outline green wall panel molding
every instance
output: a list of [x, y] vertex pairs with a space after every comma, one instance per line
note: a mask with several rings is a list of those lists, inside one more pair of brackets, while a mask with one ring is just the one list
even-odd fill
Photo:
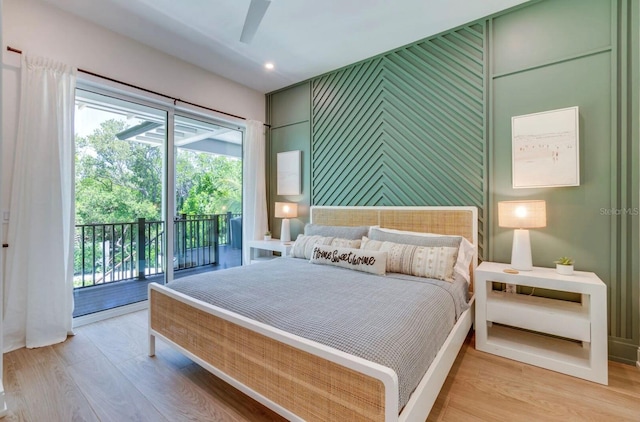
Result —
[[[628, 123], [629, 135], [632, 144], [631, 153], [628, 158], [631, 176], [631, 180], [636, 181], [635, 187], [632, 183], [629, 195], [632, 199], [632, 204], [639, 207], [635, 210], [640, 211], [640, 161], [640, 112], [640, 65], [640, 1], [635, 0], [629, 4], [627, 13], [630, 59], [627, 64], [629, 69], [626, 84], [630, 94], [627, 100]], [[629, 232], [628, 258], [631, 262], [628, 280], [631, 288], [630, 301], [636, 303], [635, 309], [631, 306], [632, 335], [630, 348], [640, 345], [640, 311], [638, 301], [640, 294], [640, 236], [633, 236], [633, 233], [640, 233], [640, 216], [636, 215], [635, 218], [630, 217]], [[636, 354], [636, 364], [640, 367], [640, 346]]]
[[311, 114], [312, 118], [312, 198], [315, 205], [476, 205], [482, 211], [485, 205], [485, 172], [486, 143], [484, 86], [486, 78], [484, 25], [474, 24], [312, 80]]
[[509, 34], [509, 37], [492, 37], [493, 65], [492, 74], [508, 73], [548, 61], [583, 54], [591, 50], [607, 47], [611, 44], [611, 24], [612, 8], [609, 0], [548, 0], [493, 18], [494, 34]]
[[[640, 198], [640, 62], [640, 0], [542, 0], [366, 60], [269, 95], [269, 119], [277, 124], [271, 131], [271, 175], [275, 170], [274, 152], [300, 148], [306, 158], [304, 205], [476, 205], [479, 210], [480, 257], [509, 263], [513, 231], [497, 227], [496, 201], [523, 198], [546, 199], [549, 226], [531, 231], [534, 265], [550, 267], [559, 254], [574, 256], [577, 269], [595, 272], [608, 286], [609, 353], [612, 360], [635, 363], [640, 342]], [[511, 116], [579, 105], [581, 186], [575, 187], [513, 190], [511, 183]], [[278, 200], [272, 180], [270, 202]]]
[[271, 112], [270, 119], [271, 126], [276, 128], [292, 124], [309, 121], [310, 117], [309, 112], [309, 103], [310, 99], [309, 88], [309, 83], [303, 83], [289, 89], [277, 92], [269, 96], [270, 104], [269, 108]]
[[[310, 103], [310, 83], [304, 83], [268, 96], [268, 116], [271, 126], [269, 133], [267, 160], [272, 164], [267, 166], [268, 190], [268, 208], [273, 211], [274, 202], [296, 202], [298, 206], [298, 218], [291, 220], [291, 235], [293, 240], [303, 231], [304, 223], [308, 222], [311, 199], [311, 180]], [[277, 160], [277, 153], [300, 149], [302, 153], [302, 194], [293, 196], [277, 196], [277, 168], [275, 164]], [[275, 238], [279, 237], [281, 225], [281, 219], [275, 218], [273, 212], [269, 212], [269, 226]]]
[[[608, 286], [610, 357], [627, 362], [635, 361], [639, 333], [638, 280], [638, 216], [608, 214], [602, 210], [632, 209], [638, 205], [638, 150], [637, 67], [634, 74], [631, 63], [638, 57], [637, 18], [634, 24], [629, 19], [638, 1], [564, 0], [542, 2], [493, 19], [491, 41], [493, 60], [491, 91], [492, 112], [490, 150], [490, 202], [520, 198], [546, 199], [548, 215], [547, 228], [532, 230], [533, 265], [550, 266], [555, 256], [568, 255], [576, 258], [576, 269], [595, 272]], [[515, 190], [511, 188], [511, 116], [562, 108], [579, 105], [581, 186], [577, 187]], [[494, 211], [489, 221], [490, 259], [509, 262], [512, 231], [499, 228]]]
[[638, 64], [640, 47], [639, 28], [640, 9], [638, 0], [617, 1], [618, 10], [616, 21], [618, 29], [616, 47], [617, 59], [616, 63], [617, 77], [614, 83], [618, 93], [616, 107], [617, 124], [612, 137], [612, 155], [612, 166], [614, 170], [611, 201], [621, 213], [610, 217], [612, 233], [611, 239], [612, 249], [611, 260], [612, 264], [611, 279], [610, 315], [611, 336], [630, 343], [627, 348], [630, 357], [637, 357], [632, 352], [640, 341], [640, 308], [638, 304], [640, 275], [638, 270], [639, 260], [638, 235], [639, 185], [638, 162], [640, 141], [638, 128], [640, 112], [638, 105], [640, 86], [639, 80], [640, 68]]

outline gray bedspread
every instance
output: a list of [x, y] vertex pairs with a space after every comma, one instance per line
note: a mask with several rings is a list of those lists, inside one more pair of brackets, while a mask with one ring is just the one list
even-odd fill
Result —
[[453, 283], [396, 274], [381, 276], [331, 266], [310, 264], [307, 260], [292, 258], [280, 258], [263, 263], [192, 276], [169, 283], [168, 287], [193, 297], [277, 328], [383, 365], [396, 371], [399, 383], [399, 409], [403, 408], [447, 337], [457, 318], [466, 308], [467, 284], [463, 279]]

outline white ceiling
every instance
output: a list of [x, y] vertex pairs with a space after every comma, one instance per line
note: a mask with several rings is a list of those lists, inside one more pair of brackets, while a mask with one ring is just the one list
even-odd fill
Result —
[[[45, 0], [50, 3], [102, 26], [261, 92], [269, 92], [475, 20], [527, 1], [523, 0], [273, 0], [251, 44], [247, 45], [239, 41], [250, 0]], [[275, 63], [275, 70], [268, 71], [263, 66], [268, 61]]]

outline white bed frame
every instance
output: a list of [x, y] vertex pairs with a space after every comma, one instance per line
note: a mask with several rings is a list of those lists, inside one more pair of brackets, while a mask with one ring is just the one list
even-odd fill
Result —
[[[385, 387], [385, 421], [397, 421], [402, 422], [417, 421], [424, 422], [429, 414], [463, 343], [474, 322], [475, 307], [474, 296], [470, 300], [470, 307], [461, 315], [429, 368], [408, 401], [402, 412], [398, 415], [398, 382], [396, 373], [389, 368], [346, 353], [310, 340], [297, 336], [190, 297], [155, 283], [149, 283], [149, 296], [156, 291], [195, 308], [293, 347], [380, 380]], [[156, 337], [167, 342], [204, 368], [249, 396], [290, 420], [301, 421], [300, 417], [221, 371], [153, 329], [149, 319], [149, 356], [155, 356], [155, 341]], [[313, 223], [313, 209], [365, 209], [369, 210], [384, 209], [407, 209], [443, 211], [461, 210], [471, 212], [473, 217], [473, 243], [476, 248], [473, 265], [474, 270], [477, 265], [477, 209], [473, 207], [312, 207], [311, 217]]]

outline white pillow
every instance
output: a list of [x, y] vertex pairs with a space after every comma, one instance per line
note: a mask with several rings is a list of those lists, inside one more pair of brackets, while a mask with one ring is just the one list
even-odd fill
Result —
[[383, 252], [350, 248], [344, 248], [332, 246], [319, 245], [315, 244], [310, 261], [311, 263], [318, 264], [331, 265], [379, 275], [385, 275], [386, 270], [387, 252]]
[[431, 233], [406, 231], [372, 226], [370, 230], [374, 229], [384, 232], [400, 235], [418, 236], [427, 237], [439, 237], [444, 236], [457, 237], [461, 239], [456, 262], [454, 269], [455, 273], [461, 276], [470, 284], [470, 273], [469, 269], [475, 253], [475, 246], [463, 236], [454, 236]]
[[474, 257], [475, 253], [475, 248], [473, 244], [465, 238], [463, 236], [458, 253], [457, 260], [454, 269], [456, 273], [462, 277], [470, 284], [470, 265]]
[[292, 247], [291, 256], [295, 258], [300, 258], [311, 259], [312, 250], [315, 245], [328, 245], [336, 247], [359, 248], [361, 243], [361, 239], [352, 240], [340, 238], [319, 236], [320, 235], [313, 235], [309, 236], [300, 234]]

